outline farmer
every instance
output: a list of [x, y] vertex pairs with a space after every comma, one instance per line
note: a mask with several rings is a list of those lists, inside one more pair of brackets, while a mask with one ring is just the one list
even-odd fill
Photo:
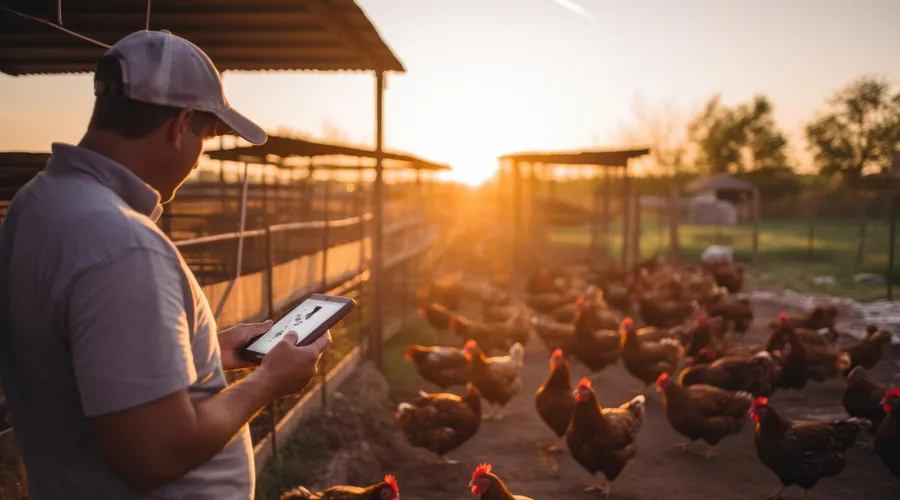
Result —
[[205, 140], [230, 131], [257, 145], [266, 142], [266, 132], [227, 105], [218, 71], [200, 48], [167, 32], [140, 31], [122, 39], [98, 62], [94, 88], [96, 99], [88, 128], [78, 146], [55, 143], [46, 169], [15, 195], [0, 231], [0, 378], [25, 462], [31, 499], [248, 499], [254, 495], [254, 462], [247, 422], [263, 406], [277, 397], [301, 391], [315, 374], [318, 357], [331, 342], [328, 335], [309, 347], [294, 347], [298, 336], [292, 331], [266, 356], [260, 369], [228, 388], [224, 371], [245, 366], [236, 353], [250, 338], [267, 330], [271, 323], [244, 325], [218, 332], [206, 297], [176, 247], [155, 225], [163, 207], [197, 164]]

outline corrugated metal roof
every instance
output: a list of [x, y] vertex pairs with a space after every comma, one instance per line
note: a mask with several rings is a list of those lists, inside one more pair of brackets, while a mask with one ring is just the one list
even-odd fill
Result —
[[[220, 71], [235, 70], [405, 71], [404, 67], [384, 41], [360, 7], [352, 0], [151, 0], [150, 30], [166, 29], [195, 43], [208, 53]], [[92, 72], [104, 49], [40, 23], [0, 10], [0, 72], [12, 75]], [[110, 45], [131, 32], [144, 29], [148, 0], [62, 0], [62, 24], [65, 28]], [[3, 0], [1, 5], [37, 18], [57, 23], [57, 0]]]
[[[284, 158], [297, 157], [338, 156], [348, 156], [366, 158], [375, 158], [375, 152], [371, 150], [331, 144], [314, 142], [299, 139], [274, 136], [270, 136], [265, 144], [257, 146], [250, 146], [219, 150], [205, 151], [211, 159], [229, 161], [250, 161], [262, 163], [268, 163], [265, 159], [268, 154]], [[384, 152], [382, 157], [387, 160], [392, 160], [410, 163], [406, 168], [416, 168], [426, 170], [449, 170], [450, 166], [429, 161], [409, 154]]]
[[525, 152], [503, 155], [499, 159], [520, 162], [565, 165], [578, 165], [606, 167], [611, 166], [627, 166], [627, 159], [643, 156], [650, 153], [650, 149], [634, 149], [630, 150], [589, 150], [562, 152]]

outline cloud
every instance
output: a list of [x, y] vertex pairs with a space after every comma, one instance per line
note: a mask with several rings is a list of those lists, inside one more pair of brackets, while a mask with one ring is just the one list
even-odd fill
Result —
[[557, 4], [570, 11], [574, 13], [592, 20], [596, 20], [596, 17], [591, 13], [586, 10], [581, 6], [572, 0], [552, 0]]

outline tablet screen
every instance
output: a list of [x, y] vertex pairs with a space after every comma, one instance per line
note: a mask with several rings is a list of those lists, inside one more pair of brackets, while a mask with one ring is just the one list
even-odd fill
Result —
[[251, 344], [247, 349], [264, 355], [276, 344], [281, 341], [284, 335], [291, 330], [299, 335], [298, 343], [313, 333], [332, 316], [342, 309], [342, 304], [337, 302], [324, 301], [311, 298], [304, 301], [273, 325], [271, 329]]

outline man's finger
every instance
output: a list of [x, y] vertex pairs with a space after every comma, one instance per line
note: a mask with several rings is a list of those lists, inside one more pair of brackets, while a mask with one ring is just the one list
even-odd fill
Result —
[[332, 341], [330, 331], [325, 334], [312, 343], [309, 347], [315, 350], [316, 354], [319, 355], [327, 349], [331, 345]]
[[263, 322], [252, 325], [254, 329], [259, 331], [260, 333], [264, 333], [269, 330], [272, 326], [274, 322], [270, 319]]
[[299, 340], [299, 335], [293, 331], [288, 331], [284, 336], [281, 342], [293, 346], [295, 346]]

